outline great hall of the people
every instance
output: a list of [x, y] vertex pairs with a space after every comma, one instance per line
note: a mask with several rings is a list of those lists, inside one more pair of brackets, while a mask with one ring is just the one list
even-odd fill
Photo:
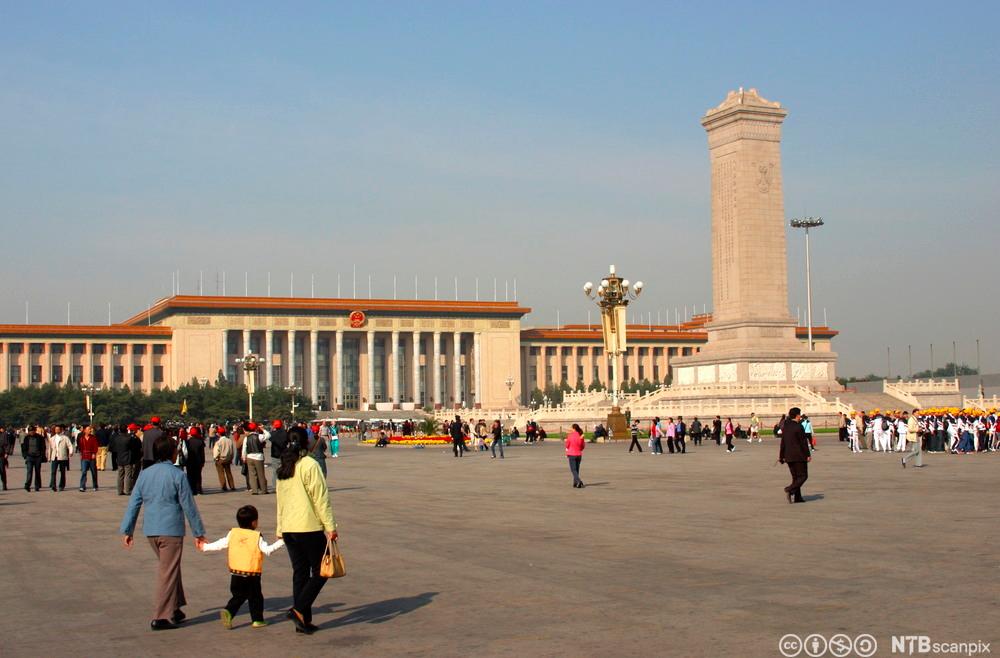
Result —
[[[611, 382], [610, 362], [604, 351], [600, 326], [522, 327], [523, 318], [532, 310], [513, 302], [331, 299], [174, 295], [122, 322], [105, 326], [59, 325], [0, 325], [0, 391], [13, 387], [68, 383], [145, 391], [191, 383], [216, 382], [221, 374], [229, 382], [246, 383], [240, 358], [249, 353], [261, 356], [264, 365], [257, 375], [257, 386], [296, 387], [322, 409], [505, 408], [521, 405], [534, 389], [564, 382], [571, 386]], [[696, 354], [708, 338], [704, 326], [711, 316], [703, 315], [678, 325], [638, 325], [628, 327], [629, 347], [620, 364], [622, 380], [667, 382], [673, 358]], [[817, 350], [830, 350], [835, 331], [822, 326], [812, 330]], [[799, 327], [796, 334], [804, 341], [807, 329]]]

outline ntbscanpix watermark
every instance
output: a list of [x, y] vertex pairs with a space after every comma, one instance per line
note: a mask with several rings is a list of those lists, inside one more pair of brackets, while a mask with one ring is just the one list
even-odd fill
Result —
[[[854, 637], [841, 633], [833, 635], [829, 638], [817, 633], [802, 637], [795, 634], [787, 634], [781, 637], [778, 644], [779, 652], [786, 658], [831, 656], [835, 658], [844, 658], [854, 655], [864, 658], [870, 658], [878, 652], [878, 642], [872, 635], [864, 633]], [[943, 655], [978, 656], [991, 654], [990, 642], [977, 641], [941, 642], [924, 635], [895, 635], [890, 638], [889, 648], [891, 654], [912, 656], [923, 655]]]

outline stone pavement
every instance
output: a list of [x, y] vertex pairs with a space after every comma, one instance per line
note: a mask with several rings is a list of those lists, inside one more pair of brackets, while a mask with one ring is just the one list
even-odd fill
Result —
[[[628, 454], [624, 445], [587, 445], [581, 472], [588, 488], [574, 490], [559, 443], [511, 447], [504, 462], [482, 453], [456, 459], [441, 449], [346, 447], [340, 460], [329, 460], [332, 495], [349, 572], [346, 578], [329, 582], [317, 601], [316, 621], [323, 629], [312, 637], [298, 636], [281, 614], [290, 604], [290, 570], [286, 552], [280, 550], [265, 562], [264, 588], [269, 628], [251, 630], [245, 608], [228, 633], [218, 624], [218, 610], [229, 598], [225, 554], [197, 554], [189, 540], [183, 562], [189, 621], [181, 630], [155, 633], [148, 629], [154, 558], [141, 536], [130, 553], [121, 548], [117, 530], [126, 499], [115, 495], [109, 472], [100, 492], [26, 493], [18, 486], [1, 495], [0, 656], [270, 655], [433, 656], [777, 656], [778, 639], [785, 634], [871, 633], [880, 644], [878, 655], [889, 655], [891, 634], [929, 635], [935, 641], [983, 640], [1000, 649], [998, 571], [996, 486], [1000, 455], [926, 456], [924, 469], [900, 469], [897, 456], [852, 455], [832, 437], [822, 437], [805, 491], [808, 504], [788, 506], [781, 490], [789, 479], [786, 467], [776, 466], [773, 438], [752, 446], [740, 441], [733, 455], [709, 443], [684, 455]], [[197, 500], [212, 540], [228, 532], [238, 505], [253, 503], [261, 510], [262, 531], [274, 535], [274, 497], [211, 491]], [[10, 475], [15, 486], [24, 480], [20, 458], [14, 458]], [[76, 459], [70, 482], [80, 476]]]

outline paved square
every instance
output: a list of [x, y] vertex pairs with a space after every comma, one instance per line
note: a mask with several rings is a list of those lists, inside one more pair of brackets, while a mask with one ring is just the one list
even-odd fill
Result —
[[[773, 465], [777, 450], [772, 438], [729, 454], [712, 444], [690, 448], [688, 455], [628, 455], [624, 445], [587, 445], [581, 472], [587, 489], [573, 490], [560, 442], [511, 447], [504, 462], [480, 452], [459, 460], [440, 449], [347, 447], [340, 460], [328, 460], [335, 509], [350, 575], [328, 583], [317, 602], [316, 621], [323, 629], [312, 637], [298, 636], [281, 614], [290, 604], [290, 567], [284, 550], [266, 560], [264, 582], [269, 628], [252, 630], [244, 608], [232, 632], [221, 629], [217, 612], [229, 597], [225, 554], [198, 554], [188, 540], [183, 563], [189, 622], [180, 630], [154, 633], [148, 629], [154, 558], [144, 539], [129, 553], [120, 547], [117, 529], [126, 499], [114, 495], [112, 474], [104, 472], [101, 492], [24, 493], [20, 458], [12, 460], [11, 490], [1, 495], [2, 537], [0, 656], [270, 655], [435, 656], [542, 655], [609, 656], [774, 656], [783, 634], [871, 634], [879, 641], [878, 655], [889, 655], [891, 635], [929, 635], [933, 641], [985, 641], [999, 649], [996, 533], [1000, 516], [995, 501], [999, 456], [925, 456], [926, 469], [900, 469], [898, 457], [849, 453], [835, 438], [823, 437], [804, 491], [810, 503], [790, 506], [782, 498], [788, 469]], [[251, 502], [261, 509], [262, 531], [273, 537], [274, 498], [211, 491], [197, 500], [212, 540], [230, 529], [237, 506]], [[205, 470], [205, 481], [214, 485], [214, 471]], [[79, 477], [77, 459], [69, 482]]]

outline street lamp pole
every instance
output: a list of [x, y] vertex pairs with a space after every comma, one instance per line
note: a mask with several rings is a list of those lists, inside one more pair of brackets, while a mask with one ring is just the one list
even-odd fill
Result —
[[602, 278], [595, 292], [593, 283], [587, 282], [583, 287], [583, 292], [588, 298], [595, 300], [601, 311], [602, 326], [605, 351], [612, 360], [612, 410], [608, 417], [608, 425], [617, 436], [623, 436], [626, 431], [625, 421], [619, 406], [619, 383], [618, 362], [620, 355], [626, 351], [627, 335], [627, 320], [626, 309], [630, 301], [638, 298], [643, 290], [643, 283], [638, 281], [632, 286], [629, 281], [618, 276], [614, 264], [609, 267], [609, 275]]
[[807, 217], [802, 219], [793, 219], [789, 222], [792, 228], [805, 228], [806, 277], [807, 295], [807, 315], [808, 337], [808, 344], [810, 352], [814, 350], [812, 312], [811, 285], [811, 272], [810, 251], [809, 228], [817, 228], [824, 225], [823, 218], [817, 218]]
[[291, 402], [290, 409], [293, 423], [295, 419], [295, 412], [299, 405], [296, 401], [296, 394], [300, 389], [300, 387], [293, 385], [287, 386], [285, 390], [290, 393], [291, 397]]
[[513, 407], [512, 388], [515, 382], [514, 378], [510, 375], [505, 379], [505, 384], [508, 389], [508, 402], [510, 407]]
[[85, 395], [85, 403], [90, 425], [92, 426], [94, 417], [93, 400], [92, 396], [97, 390], [93, 385], [85, 385], [81, 386], [81, 390]]
[[248, 420], [253, 420], [253, 398], [255, 391], [255, 385], [256, 373], [261, 361], [259, 356], [248, 352], [242, 359], [236, 359], [236, 363], [241, 363], [246, 375], [246, 379], [248, 395]]

